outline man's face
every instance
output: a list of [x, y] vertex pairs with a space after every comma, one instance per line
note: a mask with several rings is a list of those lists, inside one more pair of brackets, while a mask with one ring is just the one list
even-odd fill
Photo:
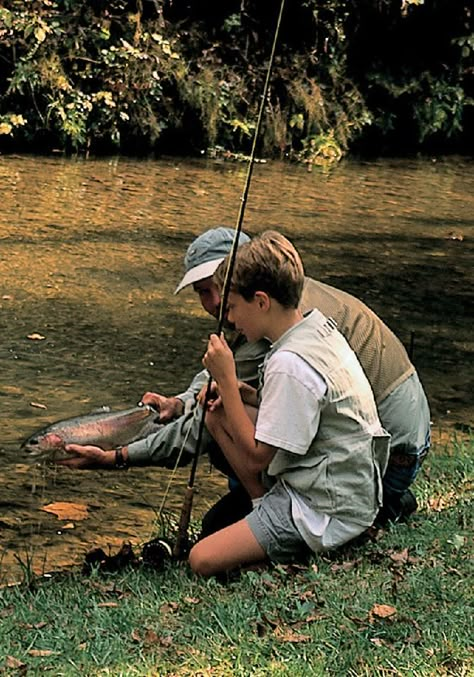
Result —
[[214, 283], [212, 277], [208, 277], [193, 284], [194, 291], [198, 294], [201, 304], [205, 311], [217, 319], [219, 318], [220, 306], [220, 300], [221, 302], [219, 291], [217, 287]]

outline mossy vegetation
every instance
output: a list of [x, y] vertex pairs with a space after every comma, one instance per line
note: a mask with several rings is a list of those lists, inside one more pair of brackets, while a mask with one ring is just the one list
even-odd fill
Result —
[[[149, 0], [85, 0], [9, 0], [0, 7], [0, 151], [52, 151], [138, 154], [159, 153], [196, 154], [218, 148], [230, 154], [249, 152], [280, 3], [244, 2], [216, 3]], [[348, 152], [379, 152], [433, 150], [469, 152], [467, 130], [472, 119], [472, 69], [468, 68], [474, 51], [474, 41], [468, 0], [405, 0], [401, 3], [390, 0], [287, 0], [266, 107], [260, 153], [268, 157], [284, 157], [312, 164], [337, 160]]]

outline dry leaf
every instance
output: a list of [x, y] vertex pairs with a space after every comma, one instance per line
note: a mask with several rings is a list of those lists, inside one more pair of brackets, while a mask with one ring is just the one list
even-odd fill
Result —
[[378, 616], [376, 617], [381, 618], [388, 618], [396, 614], [397, 612], [396, 608], [392, 606], [383, 604], [374, 604], [368, 615]]
[[43, 404], [35, 402], [30, 402], [30, 406], [41, 409], [46, 410], [47, 408], [47, 406]]
[[46, 337], [38, 333], [33, 333], [27, 336], [27, 338], [31, 340], [44, 340]]
[[331, 570], [332, 572], [336, 572], [340, 570], [345, 571], [349, 571], [355, 567], [360, 561], [361, 560], [355, 560], [351, 561], [345, 561], [341, 564], [336, 563], [331, 566]]
[[398, 564], [404, 564], [408, 562], [408, 548], [406, 548], [400, 552], [396, 553], [396, 552], [391, 553], [389, 556], [391, 560]]
[[279, 639], [284, 642], [293, 643], [297, 643], [306, 642], [310, 640], [312, 636], [297, 633], [293, 631], [289, 628], [283, 628], [280, 626], [275, 629], [273, 634]]
[[44, 511], [55, 514], [60, 520], [75, 520], [77, 521], [89, 518], [87, 505], [66, 502], [55, 502], [41, 508]]
[[109, 601], [107, 602], [103, 602], [98, 604], [97, 606], [101, 608], [114, 608], [119, 606], [117, 602]]
[[196, 604], [200, 603], [201, 599], [197, 598], [186, 596], [185, 598], [184, 596], [184, 601], [190, 604]]
[[176, 613], [179, 609], [179, 607], [178, 603], [174, 602], [169, 602], [162, 604], [160, 608], [160, 614], [172, 613]]
[[385, 646], [391, 648], [393, 648], [393, 645], [385, 640], [380, 638], [371, 638], [369, 641], [377, 646]]
[[21, 661], [18, 659], [12, 656], [7, 656], [6, 659], [6, 665], [8, 668], [15, 669], [20, 669], [26, 667], [26, 664]]
[[51, 650], [50, 650], [29, 649], [31, 650], [28, 650], [28, 654], [35, 657], [45, 657], [50, 656], [58, 653]]
[[159, 639], [157, 634], [154, 630], [148, 629], [147, 629], [144, 636], [144, 642], [146, 645], [150, 645], [158, 643]]
[[159, 640], [159, 644], [164, 647], [170, 647], [173, 643], [173, 639], [171, 636], [167, 636], [165, 637], [161, 637]]

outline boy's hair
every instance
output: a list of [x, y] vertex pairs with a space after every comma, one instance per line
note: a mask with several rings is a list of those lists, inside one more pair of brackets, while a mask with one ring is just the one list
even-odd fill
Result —
[[[289, 308], [297, 308], [301, 297], [304, 281], [304, 270], [300, 256], [290, 241], [277, 231], [266, 231], [259, 236], [254, 237], [251, 241], [240, 246], [236, 253], [230, 286], [230, 290], [239, 294], [248, 301], [252, 299], [257, 291], [264, 291], [284, 307]], [[223, 290], [229, 259], [228, 255], [214, 273], [214, 280], [219, 289]]]

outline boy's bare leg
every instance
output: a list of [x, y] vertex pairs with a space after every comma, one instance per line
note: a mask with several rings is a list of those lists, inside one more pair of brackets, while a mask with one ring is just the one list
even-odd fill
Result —
[[257, 541], [245, 519], [244, 519], [209, 536], [196, 544], [191, 550], [189, 557], [190, 565], [194, 572], [204, 576], [211, 576], [220, 572], [230, 571], [241, 565], [262, 561], [266, 558], [266, 553]]

